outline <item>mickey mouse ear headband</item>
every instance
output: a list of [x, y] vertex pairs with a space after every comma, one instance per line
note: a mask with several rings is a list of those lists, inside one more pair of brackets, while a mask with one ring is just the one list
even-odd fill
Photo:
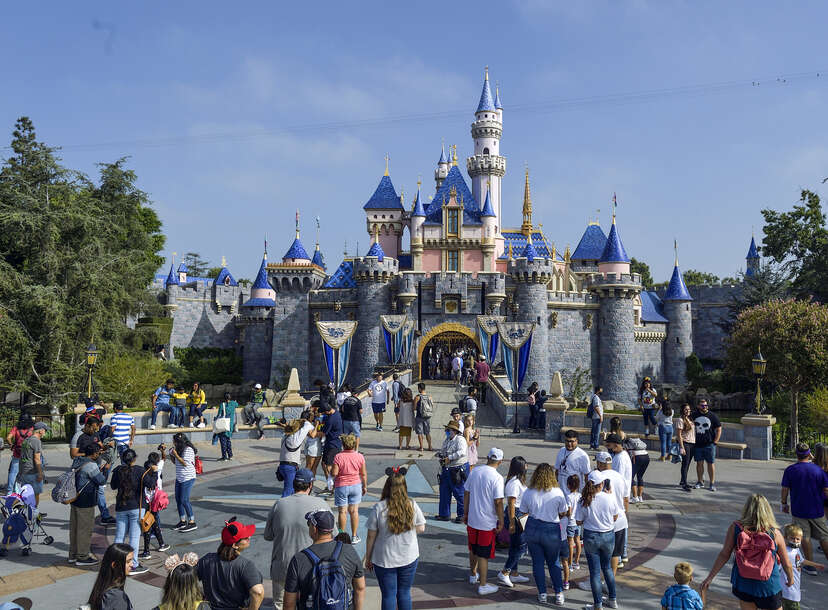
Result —
[[398, 474], [404, 476], [407, 472], [407, 468], [400, 466], [394, 467], [386, 467], [385, 473], [388, 477], [394, 474]]
[[164, 565], [168, 572], [171, 572], [180, 565], [185, 564], [189, 565], [193, 568], [197, 563], [199, 559], [197, 554], [189, 551], [180, 558], [177, 553], [167, 558]]

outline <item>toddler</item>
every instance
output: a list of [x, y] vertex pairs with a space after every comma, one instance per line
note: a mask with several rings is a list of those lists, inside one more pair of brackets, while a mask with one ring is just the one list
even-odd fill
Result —
[[686, 562], [679, 562], [674, 569], [674, 577], [677, 583], [668, 587], [661, 600], [662, 610], [702, 610], [704, 605], [703, 600], [699, 593], [690, 587], [690, 583], [692, 580], [693, 571], [691, 565]]
[[575, 507], [580, 499], [581, 495], [579, 491], [580, 483], [580, 477], [576, 473], [568, 477], [566, 482], [567, 488], [566, 497], [569, 510], [569, 517], [567, 520], [565, 533], [566, 539], [566, 544], [562, 546], [561, 559], [563, 571], [564, 589], [568, 591], [569, 587], [570, 570], [576, 570], [580, 569], [579, 562], [582, 548], [580, 538], [580, 528], [576, 523], [574, 517]]
[[786, 548], [793, 570], [793, 585], [787, 588], [784, 574], [780, 573], [782, 588], [783, 606], [783, 610], [799, 610], [801, 597], [801, 568], [803, 565], [813, 567], [819, 570], [824, 570], [825, 566], [821, 564], [806, 560], [803, 555], [800, 548], [802, 540], [803, 532], [800, 527], [794, 524], [785, 525], [784, 531], [786, 542]]

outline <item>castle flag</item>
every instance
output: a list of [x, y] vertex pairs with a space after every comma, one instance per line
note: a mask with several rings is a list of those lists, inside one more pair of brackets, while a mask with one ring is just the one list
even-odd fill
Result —
[[505, 322], [505, 316], [479, 315], [477, 318], [477, 326], [479, 342], [480, 342], [482, 355], [486, 358], [490, 365], [494, 365], [497, 354], [499, 343], [498, 322]]
[[517, 393], [524, 380], [528, 367], [531, 350], [532, 336], [535, 326], [535, 322], [502, 322], [498, 321], [497, 326], [502, 344], [501, 352], [508, 379], [511, 385], [512, 397]]
[[346, 378], [350, 357], [352, 341], [357, 325], [357, 321], [317, 321], [316, 326], [323, 343], [323, 358], [329, 379], [334, 385], [337, 392]]

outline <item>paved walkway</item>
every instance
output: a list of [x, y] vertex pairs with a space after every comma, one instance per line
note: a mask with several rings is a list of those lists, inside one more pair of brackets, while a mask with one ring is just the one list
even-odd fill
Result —
[[[787, 462], [719, 461], [719, 492], [698, 490], [688, 493], [677, 490], [678, 467], [654, 461], [647, 473], [646, 503], [631, 506], [630, 564], [618, 573], [619, 605], [623, 608], [657, 609], [664, 589], [672, 582], [673, 564], [684, 559], [694, 566], [697, 584], [705, 577], [719, 549], [728, 524], [737, 517], [746, 496], [755, 491], [765, 494], [777, 508], [781, 473]], [[432, 520], [437, 511], [437, 461], [430, 452], [397, 451], [391, 421], [382, 433], [371, 430], [369, 413], [361, 445], [368, 464], [369, 491], [361, 510], [360, 537], [365, 538], [364, 525], [369, 507], [377, 500], [384, 481], [383, 471], [388, 464], [408, 464], [411, 469], [407, 478], [410, 491], [429, 518], [426, 531], [419, 539], [421, 557], [413, 596], [416, 609], [462, 607], [511, 608], [537, 607], [534, 586], [521, 586], [481, 599], [467, 582], [467, 558], [464, 526]], [[260, 537], [266, 515], [281, 488], [274, 475], [279, 443], [270, 438], [262, 441], [234, 441], [234, 462], [215, 462], [219, 449], [206, 443], [198, 446], [206, 467], [193, 490], [193, 501], [200, 529], [186, 535], [167, 529], [176, 519], [173, 508], [162, 513], [166, 537], [173, 547], [171, 552], [195, 551], [200, 554], [215, 550], [223, 521], [234, 515], [259, 527], [247, 554], [267, 576], [271, 546]], [[41, 509], [48, 514], [43, 525], [56, 541], [50, 546], [35, 543], [31, 557], [20, 557], [15, 549], [0, 564], [0, 602], [23, 596], [31, 599], [37, 609], [76, 609], [87, 597], [97, 571], [66, 564], [68, 509], [53, 504], [45, 492]], [[507, 458], [522, 454], [532, 465], [553, 460], [559, 445], [492, 426], [481, 428], [481, 456], [493, 445], [503, 448]], [[163, 553], [153, 553], [153, 558], [145, 562], [151, 572], [129, 580], [126, 590], [137, 610], [148, 609], [158, 603], [164, 579]], [[434, 445], [439, 447], [443, 424], [459, 398], [451, 385], [428, 387], [436, 402]], [[813, 577], [803, 574], [803, 608], [823, 608], [828, 597], [828, 575]], [[715, 581], [707, 608], [737, 608], [729, 591], [729, 565]], [[53, 481], [69, 462], [66, 445], [47, 448], [47, 474]], [[114, 527], [96, 526], [92, 544], [99, 555], [114, 537]], [[567, 592], [565, 608], [580, 608], [591, 596], [575, 587]], [[379, 608], [379, 591], [374, 576], [368, 576], [368, 609]], [[587, 578], [586, 561], [573, 576], [573, 583]], [[499, 550], [490, 574], [505, 561], [505, 554]], [[531, 570], [529, 558], [522, 560], [521, 572], [529, 574]], [[482, 412], [480, 418], [489, 423], [495, 418]], [[171, 481], [172, 465], [168, 465], [167, 479]], [[144, 460], [146, 450], [139, 450], [139, 459]], [[363, 555], [364, 542], [355, 547]], [[778, 513], [780, 524], [789, 520]], [[265, 592], [270, 595], [269, 580]]]

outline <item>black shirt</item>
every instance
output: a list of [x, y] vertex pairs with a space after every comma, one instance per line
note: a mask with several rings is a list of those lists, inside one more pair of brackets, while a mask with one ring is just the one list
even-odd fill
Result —
[[360, 416], [361, 402], [358, 398], [351, 396], [345, 398], [342, 405], [342, 419], [345, 421], [360, 421]]
[[721, 423], [719, 419], [715, 414], [708, 410], [708, 412], [703, 414], [698, 410], [693, 416], [693, 419], [695, 428], [696, 448], [703, 448], [712, 445], [716, 434], [716, 430], [721, 427]]
[[[291, 560], [286, 574], [285, 587], [285, 592], [299, 593], [299, 602], [296, 608], [305, 608], [308, 597], [312, 594], [314, 586], [313, 580], [314, 566], [311, 560], [303, 551], [298, 551]], [[364, 576], [361, 559], [351, 545], [343, 543], [339, 558], [339, 562], [343, 569], [346, 581], [350, 588], [353, 579]], [[337, 541], [329, 541], [307, 547], [320, 559], [328, 558], [333, 554]]]
[[262, 576], [252, 561], [243, 556], [239, 556], [232, 561], [224, 561], [215, 553], [208, 553], [199, 560], [196, 567], [198, 576], [202, 583], [205, 597], [213, 610], [237, 610], [242, 607], [247, 607], [249, 600], [249, 591], [255, 586], [262, 583]]
[[[111, 487], [118, 490], [116, 498], [116, 511], [135, 510], [139, 508], [139, 501], [142, 493], [141, 484], [141, 479], [146, 470], [141, 466], [134, 465], [130, 467], [123, 465], [115, 468], [112, 474]], [[153, 484], [157, 479], [157, 473], [153, 471], [149, 471], [144, 478], [144, 484], [148, 484], [148, 478]]]

